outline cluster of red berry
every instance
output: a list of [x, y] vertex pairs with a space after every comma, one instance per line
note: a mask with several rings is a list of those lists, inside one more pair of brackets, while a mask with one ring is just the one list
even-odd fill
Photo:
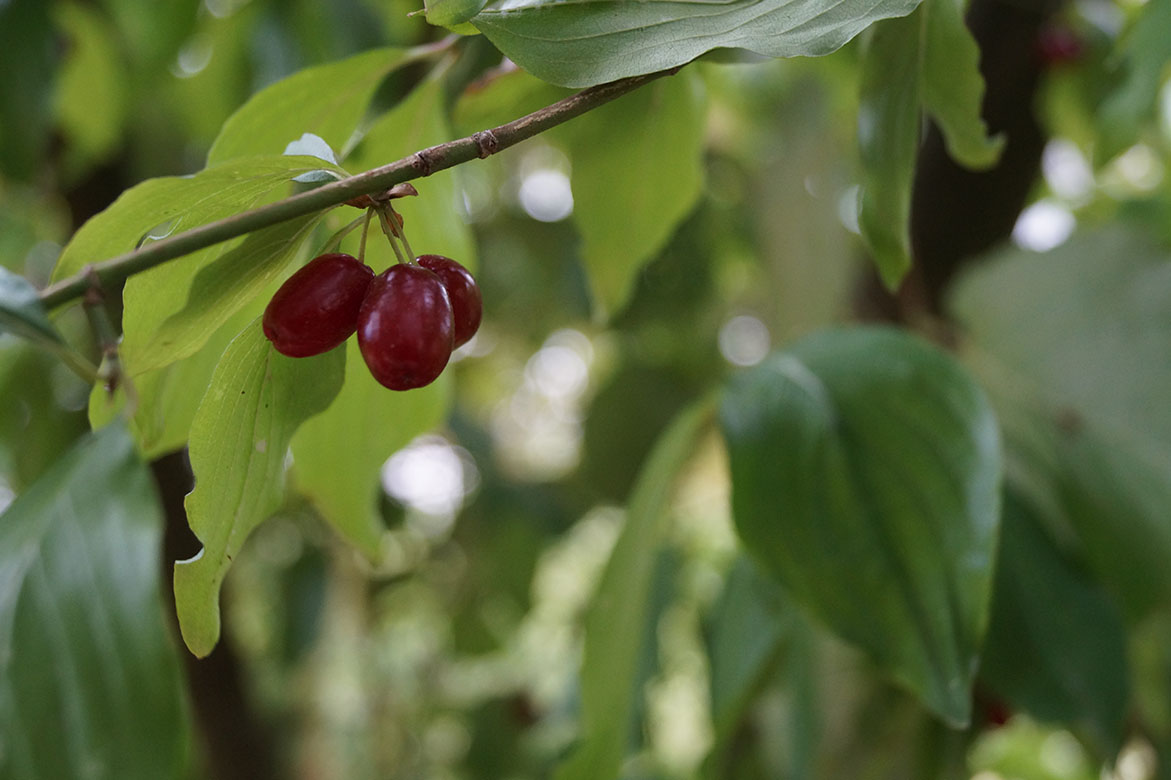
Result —
[[264, 334], [283, 355], [306, 358], [335, 348], [356, 332], [362, 356], [375, 379], [392, 390], [406, 390], [424, 386], [435, 380], [446, 366], [453, 350], [468, 341], [478, 329], [482, 314], [481, 293], [472, 275], [459, 263], [441, 255], [422, 255], [409, 262], [396, 264], [377, 276], [369, 266], [349, 254], [331, 253], [317, 257], [290, 277], [275, 293], [262, 319]]

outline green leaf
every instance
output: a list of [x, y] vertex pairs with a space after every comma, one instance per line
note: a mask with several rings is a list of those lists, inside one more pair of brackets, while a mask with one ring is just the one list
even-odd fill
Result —
[[425, 0], [424, 4], [427, 21], [431, 24], [452, 29], [460, 28], [482, 10], [488, 0]]
[[103, 0], [102, 8], [110, 17], [127, 54], [144, 73], [152, 73], [165, 70], [185, 42], [190, 38], [192, 30], [201, 9], [200, 0], [175, 0], [165, 3], [159, 3], [154, 0]]
[[1124, 718], [1127, 714], [1129, 685], [1126, 634], [1119, 610], [1103, 591], [1057, 550], [1028, 506], [1010, 493], [1006, 498], [990, 622], [981, 665], [980, 679], [1013, 707], [1041, 720], [1074, 726], [1089, 737], [1103, 761], [1111, 764], [1122, 744]]
[[37, 479], [89, 428], [83, 415], [64, 410], [59, 399], [66, 398], [71, 403], [86, 386], [79, 377], [63, 376], [60, 365], [52, 353], [26, 342], [5, 338], [0, 340], [0, 427], [0, 477], [17, 494]]
[[909, 223], [912, 184], [920, 134], [920, 105], [922, 86], [920, 81], [922, 20], [918, 14], [910, 17], [881, 22], [875, 25], [864, 54], [858, 124], [858, 139], [862, 168], [862, 183], [859, 222], [862, 236], [868, 247], [882, 279], [889, 289], [895, 289], [911, 266]]
[[419, 58], [420, 50], [381, 48], [364, 52], [341, 61], [304, 69], [258, 92], [226, 121], [208, 154], [208, 166], [235, 158], [255, 155], [280, 154], [287, 145], [309, 132], [321, 137], [334, 149], [343, 150], [365, 114], [376, 89], [391, 71]]
[[[199, 350], [186, 358], [135, 377], [131, 380], [136, 401], [129, 427], [143, 458], [152, 459], [185, 446], [196, 411], [211, 380], [215, 368], [228, 345], [257, 315], [247, 307], [235, 314], [211, 336]], [[119, 388], [112, 399], [100, 383], [91, 392], [88, 409], [91, 426], [98, 429], [122, 413], [126, 406], [125, 387]], [[269, 299], [261, 294], [261, 302]]]
[[953, 0], [930, 0], [916, 12], [925, 16], [922, 71], [924, 107], [939, 124], [950, 156], [967, 167], [977, 169], [990, 167], [997, 162], [1004, 145], [1004, 137], [989, 138], [981, 113], [985, 84], [979, 69], [980, 52], [977, 44], [964, 23], [960, 4]]
[[[263, 229], [245, 238], [218, 244], [140, 273], [128, 280], [125, 289], [121, 356], [129, 374], [134, 376], [194, 353], [214, 331], [279, 271], [317, 216], [309, 216]], [[288, 192], [290, 179], [302, 173], [325, 168], [340, 170], [318, 159], [279, 156], [243, 159], [205, 170], [193, 176], [151, 179], [125, 192], [109, 208], [84, 224], [65, 248], [54, 272], [55, 280], [76, 272], [86, 265], [132, 250], [145, 236], [170, 235], [256, 207]]]
[[8, 332], [31, 340], [63, 345], [63, 340], [51, 323], [40, 302], [38, 291], [27, 279], [0, 266], [0, 333]]
[[928, 0], [909, 17], [876, 23], [864, 54], [858, 126], [858, 140], [862, 165], [860, 229], [885, 284], [894, 291], [912, 264], [909, 228], [912, 186], [921, 133], [921, 106], [939, 123], [950, 156], [970, 168], [987, 168], [998, 160], [1003, 144], [1003, 138], [990, 139], [981, 116], [984, 83], [978, 67], [980, 51], [964, 23], [956, 0]]
[[710, 689], [712, 720], [717, 746], [725, 745], [733, 735], [750, 703], [774, 670], [794, 615], [785, 602], [783, 593], [772, 580], [766, 579], [749, 559], [740, 556], [731, 568], [719, 599], [712, 608], [706, 635], [710, 668]]
[[1086, 425], [1064, 430], [1059, 426], [1052, 442], [1058, 454], [1058, 487], [1062, 504], [1078, 535], [1085, 558], [1107, 584], [1121, 597], [1133, 617], [1171, 603], [1171, 573], [1166, 565], [1171, 548], [1171, 441], [1153, 442], [1115, 429], [1101, 428], [1087, 421]]
[[[209, 336], [241, 309], [262, 309], [268, 302], [259, 298], [260, 292], [282, 275], [325, 214], [318, 213], [275, 224], [250, 234], [230, 248], [204, 250], [198, 262], [190, 258], [162, 266], [134, 277], [126, 284], [124, 323], [126, 335], [121, 351], [129, 373], [134, 376], [162, 367], [193, 354], [205, 344]], [[187, 303], [169, 315], [170, 308], [184, 290]]]
[[570, 3], [545, 0], [495, 1], [470, 22], [512, 60], [541, 79], [564, 86], [582, 87], [680, 66], [715, 48], [741, 48], [769, 57], [818, 56], [836, 50], [876, 20], [909, 14], [917, 4], [914, 0], [880, 0], [876, 2], [819, 0], [798, 5], [784, 0], [727, 0], [718, 3], [699, 0], [656, 0], [649, 2], [626, 2], [622, 0], [586, 0]]
[[[276, 155], [236, 161], [206, 169], [192, 176], [150, 179], [126, 191], [109, 207], [83, 224], [64, 249], [53, 272], [54, 282], [76, 273], [86, 266], [133, 250], [141, 243], [187, 230], [255, 207], [282, 194], [292, 178], [303, 173], [331, 167], [319, 159]], [[226, 251], [222, 244], [152, 269], [151, 274], [174, 266], [203, 265]], [[178, 292], [178, 301], [185, 301], [186, 288]]]
[[1114, 228], [1074, 237], [1060, 248], [1041, 254], [1012, 249], [998, 254], [961, 282], [950, 306], [969, 334], [964, 355], [988, 387], [1004, 421], [1013, 479], [1041, 509], [1053, 532], [1071, 538], [1098, 576], [1120, 597], [1127, 612], [1135, 617], [1171, 600], [1171, 513], [1171, 410], [1171, 367], [1166, 358], [1171, 336], [1171, 269], [1165, 249], [1126, 229]]
[[65, 341], [50, 321], [40, 301], [38, 292], [28, 280], [0, 265], [0, 337], [6, 332], [26, 339], [53, 354], [81, 376], [91, 375], [96, 370], [87, 360], [72, 349]]
[[615, 313], [628, 299], [641, 268], [657, 253], [698, 200], [703, 180], [704, 115], [705, 103], [701, 80], [692, 72], [655, 82], [596, 111], [570, 129], [569, 148], [574, 165], [572, 180], [575, 220], [583, 239], [582, 255], [587, 271], [596, 312], [603, 315]]
[[39, 0], [10, 0], [0, 5], [0, 71], [4, 79], [4, 89], [0, 91], [0, 174], [9, 179], [30, 180], [42, 170], [45, 155], [51, 136], [50, 128], [51, 95], [56, 74], [57, 59], [54, 53], [56, 32], [51, 21], [52, 6]]
[[327, 408], [339, 391], [343, 380], [345, 352], [339, 348], [313, 358], [290, 359], [276, 352], [264, 336], [257, 319], [233, 341], [219, 363], [191, 427], [189, 454], [196, 485], [185, 501], [190, 526], [204, 546], [197, 557], [176, 563], [174, 575], [176, 606], [184, 642], [197, 657], [207, 656], [218, 640], [220, 629], [218, 602], [222, 580], [249, 533], [279, 506], [283, 494], [285, 458], [292, 435], [303, 421]]
[[[858, 695], [858, 686], [841, 679], [841, 653], [855, 654], [807, 621], [784, 591], [744, 554], [739, 556], [726, 576], [723, 593], [712, 606], [704, 635], [708, 652], [712, 722], [715, 740], [704, 762], [703, 778], [764, 778], [778, 776], [797, 778], [816, 778], [818, 765], [824, 776], [847, 777], [859, 774], [836, 772], [818, 754], [825, 746], [822, 737], [827, 699], [841, 700], [835, 692], [852, 687], [851, 698]], [[767, 741], [753, 740], [751, 736], [767, 722], [770, 735]], [[826, 678], [834, 680], [832, 686], [826, 687]], [[755, 750], [744, 748], [755, 741]], [[768, 763], [769, 769], [760, 768], [759, 763]]]
[[[451, 139], [452, 132], [447, 122], [442, 79], [440, 72], [432, 75], [408, 94], [398, 105], [375, 121], [348, 162], [357, 169], [368, 169], [408, 155], [416, 151]], [[476, 266], [475, 245], [470, 228], [460, 216], [459, 203], [462, 193], [458, 186], [459, 171], [449, 169], [415, 182], [420, 196], [395, 200], [395, 207], [404, 220], [404, 230], [417, 254], [442, 254], [453, 258], [474, 272]], [[396, 262], [388, 243], [374, 227], [367, 249], [367, 263], [377, 270]]]
[[[323, 139], [315, 134], [306, 132], [297, 139], [287, 144], [283, 153], [289, 155], [313, 156], [335, 165], [338, 164], [337, 154], [331, 146]], [[299, 181], [323, 181], [336, 180], [336, 175], [331, 175], [325, 172], [313, 172], [298, 178]]]
[[9, 507], [0, 520], [0, 708], [0, 775], [13, 780], [32, 778], [118, 777], [128, 779], [185, 778], [187, 726], [176, 654], [165, 628], [159, 580], [162, 515], [149, 471], [137, 458], [130, 438], [120, 426], [112, 426], [85, 436]]
[[116, 32], [99, 11], [83, 4], [70, 2], [53, 5], [53, 12], [56, 22], [69, 39], [68, 53], [62, 65], [54, 96], [54, 107], [61, 130], [66, 139], [64, 156], [69, 173], [77, 173], [108, 155], [120, 142], [128, 103], [129, 81], [117, 43]]
[[747, 549], [801, 605], [841, 637], [865, 650], [879, 665], [950, 723], [961, 725], [968, 721], [970, 684], [986, 622], [996, 538], [1001, 467], [997, 423], [982, 393], [953, 359], [911, 336], [887, 329], [857, 328], [818, 333], [731, 379], [721, 405], [721, 422], [729, 447], [735, 525]]
[[55, 262], [55, 258], [46, 257], [43, 253], [31, 252], [40, 242], [47, 241], [60, 246], [69, 233], [67, 206], [48, 190], [38, 190], [36, 194], [28, 189], [7, 183], [0, 193], [0, 265], [16, 272], [35, 276], [39, 280], [49, 268], [45, 264]]
[[330, 407], [301, 426], [293, 439], [294, 477], [297, 489], [311, 500], [325, 519], [344, 537], [374, 559], [384, 525], [378, 510], [381, 487], [381, 468], [389, 456], [406, 445], [415, 437], [440, 425], [446, 417], [451, 395], [450, 379], [445, 376], [425, 388], [399, 393], [388, 390], [371, 377], [354, 338], [348, 342], [345, 384]]
[[1099, 135], [1095, 156], [1099, 164], [1106, 162], [1132, 144], [1138, 138], [1140, 125], [1154, 117], [1157, 109], [1159, 91], [1163, 85], [1166, 68], [1171, 59], [1171, 37], [1166, 33], [1171, 27], [1171, 0], [1149, 0], [1120, 44], [1120, 60], [1124, 74], [1122, 83], [1109, 93], [1097, 114]]
[[556, 770], [556, 780], [617, 778], [641, 695], [641, 688], [637, 685], [646, 634], [645, 628], [653, 608], [653, 586], [657, 560], [666, 530], [666, 516], [672, 487], [680, 471], [693, 453], [711, 418], [711, 404], [704, 401], [681, 414], [659, 440], [640, 473], [627, 510], [626, 523], [616, 543], [585, 619], [586, 633], [581, 688], [582, 697], [581, 740], [569, 759]]

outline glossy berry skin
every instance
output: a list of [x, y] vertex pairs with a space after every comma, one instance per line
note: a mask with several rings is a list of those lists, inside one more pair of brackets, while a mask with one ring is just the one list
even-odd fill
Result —
[[471, 339], [478, 329], [482, 318], [482, 298], [480, 290], [475, 280], [469, 271], [457, 262], [444, 256], [428, 254], [417, 257], [415, 262], [439, 276], [449, 295], [454, 317], [454, 347], [458, 348]]
[[392, 390], [406, 390], [425, 386], [438, 377], [448, 362], [453, 346], [453, 312], [448, 293], [439, 277], [425, 268], [411, 264], [394, 265], [375, 278], [368, 290], [358, 315], [357, 333], [360, 350], [369, 369], [376, 380]]
[[355, 330], [360, 307], [374, 276], [373, 270], [348, 254], [336, 253], [319, 256], [294, 273], [275, 293], [264, 313], [262, 323], [264, 333], [278, 351], [289, 357], [307, 357], [329, 351], [344, 342]]

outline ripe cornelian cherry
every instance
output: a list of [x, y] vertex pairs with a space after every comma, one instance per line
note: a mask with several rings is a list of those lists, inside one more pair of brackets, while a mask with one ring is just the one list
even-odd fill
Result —
[[453, 313], [449, 296], [440, 277], [423, 267], [411, 264], [399, 264], [391, 267], [372, 281], [358, 315], [357, 332], [359, 346], [365, 362], [376, 380], [392, 390], [406, 390], [424, 386], [435, 380], [446, 366], [453, 348]]
[[447, 291], [452, 306], [454, 319], [454, 347], [458, 348], [471, 339], [478, 329], [482, 316], [482, 298], [480, 290], [472, 274], [458, 262], [441, 255], [428, 254], [417, 257], [415, 262], [434, 273], [439, 277]]
[[294, 273], [275, 293], [264, 313], [262, 323], [264, 333], [278, 351], [289, 357], [307, 357], [329, 351], [342, 343], [355, 331], [359, 310], [374, 275], [373, 270], [349, 254], [336, 253], [319, 256]]

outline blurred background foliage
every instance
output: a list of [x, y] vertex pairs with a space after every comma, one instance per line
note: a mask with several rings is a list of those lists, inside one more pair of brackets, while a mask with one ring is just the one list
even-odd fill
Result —
[[[622, 521], [622, 505], [655, 438], [677, 412], [724, 376], [819, 327], [856, 316], [868, 271], [857, 229], [857, 43], [826, 58], [691, 66], [705, 166], [701, 194], [614, 311], [602, 312], [583, 258], [615, 242], [641, 240], [637, 213], [600, 235], [582, 236], [574, 209], [604, 207], [606, 189], [635, 183], [591, 179], [591, 153], [601, 126], [581, 120], [489, 159], [460, 167], [451, 208], [471, 229], [486, 311], [483, 331], [454, 366], [454, 407], [444, 426], [397, 452], [385, 465], [381, 565], [374, 570], [319, 522], [309, 504], [295, 498], [255, 533], [227, 581], [224, 632], [238, 659], [244, 693], [269, 740], [279, 777], [546, 777], [575, 740], [582, 616]], [[1171, 739], [1171, 626], [1164, 606], [1126, 624], [1133, 701], [1116, 703], [1135, 725], [1116, 763], [1100, 769], [1114, 736], [1042, 723], [1011, 711], [994, 688], [978, 691], [976, 721], [967, 732], [949, 732], [871, 670], [866, 659], [802, 617], [741, 560], [731, 525], [723, 444], [709, 436], [688, 465], [656, 575], [651, 651], [640, 672], [649, 697], [625, 777], [943, 777], [929, 767], [962, 767], [957, 776], [1030, 780], [1168, 777], [1171, 759], [1157, 754]], [[3, 1], [0, 10], [0, 264], [44, 285], [62, 245], [78, 226], [138, 180], [198, 171], [223, 121], [254, 92], [290, 73], [374, 46], [419, 44], [446, 34], [424, 22], [413, 0], [103, 0], [88, 2]], [[1132, 255], [1131, 237], [1150, 243], [1154, 263], [1165, 270], [1171, 233], [1171, 94], [1166, 77], [1167, 26], [1133, 27], [1145, 4], [1097, 1], [1065, 8], [1037, 45], [1045, 61], [1036, 109], [1048, 143], [1007, 254], [1073, 248], [1036, 273], [1049, 281], [1077, 265], [1078, 236], [1110, 223], [1123, 233], [1108, 250]], [[84, 429], [89, 388], [49, 356], [0, 336], [0, 505], [11, 503]], [[567, 93], [505, 66], [488, 42], [470, 37], [442, 79], [444, 105], [457, 136], [503, 121]], [[974, 281], [957, 306], [987, 345], [1030, 331], [1040, 285], [1016, 278], [984, 290]], [[425, 74], [407, 67], [382, 86], [377, 101], [390, 106]], [[1014, 534], [1063, 533], [1027, 508], [1010, 513]], [[1165, 375], [1171, 365], [1165, 337], [1131, 371]], [[207, 756], [196, 733], [187, 776], [229, 776]], [[1024, 462], [1017, 482], [1041, 506], [1058, 499]], [[1121, 627], [1120, 608], [1094, 585], [1087, 599]], [[1084, 582], [1086, 572], [1062, 559], [1044, 562], [1056, 576]], [[733, 611], [739, 588], [758, 591], [756, 616]], [[1017, 633], [990, 656], [1010, 676]], [[1152, 418], [1165, 419], [1165, 397], [1137, 399]], [[77, 343], [88, 337], [72, 314], [57, 323]], [[1001, 304], [1015, 314], [1007, 335], [994, 326]], [[1057, 367], [1037, 381], [1057, 386], [1070, 376]], [[736, 660], [723, 667], [720, 642], [733, 642]], [[1039, 335], [1023, 361], [1049, 347]], [[357, 151], [362, 168], [385, 161]], [[748, 629], [764, 625], [778, 636], [761, 638]]]

